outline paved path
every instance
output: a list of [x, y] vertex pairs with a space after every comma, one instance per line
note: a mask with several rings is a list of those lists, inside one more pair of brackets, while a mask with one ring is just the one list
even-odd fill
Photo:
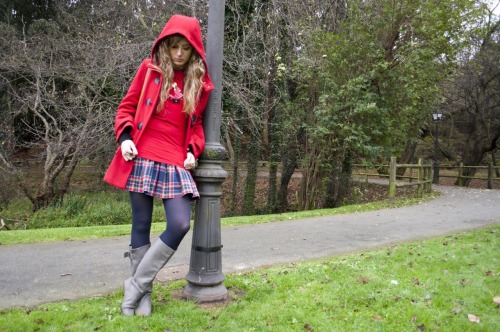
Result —
[[[297, 261], [315, 259], [386, 246], [394, 243], [417, 240], [475, 229], [500, 222], [500, 190], [484, 190], [449, 187], [436, 187], [444, 194], [433, 201], [414, 206], [367, 212], [247, 226], [222, 228], [223, 251], [222, 255], [223, 273], [230, 273]], [[108, 294], [120, 289], [123, 281], [129, 275], [129, 261], [122, 256], [129, 243], [129, 236], [83, 241], [68, 241], [55, 243], [8, 246], [0, 246], [0, 309], [12, 307], [30, 307], [51, 301], [70, 300]], [[191, 240], [191, 231], [185, 239], [172, 259], [158, 275], [160, 281], [184, 278], [188, 269]]]

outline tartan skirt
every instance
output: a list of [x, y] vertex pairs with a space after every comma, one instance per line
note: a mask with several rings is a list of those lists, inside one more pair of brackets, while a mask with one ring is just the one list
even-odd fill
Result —
[[125, 188], [127, 191], [136, 192], [163, 199], [181, 197], [189, 194], [193, 200], [199, 198], [199, 193], [195, 183], [190, 172], [183, 168], [138, 157], [134, 159], [133, 169], [129, 177]]

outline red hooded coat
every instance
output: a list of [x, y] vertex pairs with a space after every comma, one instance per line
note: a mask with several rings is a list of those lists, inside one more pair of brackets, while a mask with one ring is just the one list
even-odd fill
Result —
[[[131, 127], [130, 133], [136, 146], [140, 140], [143, 133], [147, 127], [152, 114], [155, 110], [160, 98], [163, 77], [159, 70], [152, 62], [151, 57], [142, 61], [127, 93], [118, 108], [115, 120], [115, 134], [117, 140], [126, 128]], [[203, 79], [204, 87], [195, 111], [187, 123], [184, 152], [189, 148], [197, 159], [205, 147], [205, 140], [202, 122], [203, 115], [208, 99], [209, 92], [214, 88], [207, 69], [207, 73]], [[170, 35], [180, 34], [191, 44], [206, 64], [205, 54], [202, 39], [201, 29], [197, 19], [180, 15], [174, 15], [169, 19], [153, 46], [152, 57], [160, 40]], [[119, 146], [104, 177], [104, 181], [119, 188], [124, 189], [133, 167], [133, 161], [125, 161], [121, 153], [121, 149]]]

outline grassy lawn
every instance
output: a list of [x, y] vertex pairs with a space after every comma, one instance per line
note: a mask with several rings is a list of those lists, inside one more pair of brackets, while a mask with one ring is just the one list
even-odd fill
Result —
[[13, 309], [0, 312], [0, 331], [378, 331], [500, 331], [500, 307], [493, 302], [493, 297], [500, 295], [500, 224], [480, 230], [413, 243], [402, 244], [373, 251], [302, 263], [289, 264], [253, 272], [227, 275], [225, 283], [231, 297], [226, 303], [203, 305], [180, 299], [185, 280], [162, 285], [155, 283], [154, 312], [150, 317], [125, 317], [120, 314], [121, 292], [106, 297], [86, 299], [81, 301], [46, 304], [30, 309]]

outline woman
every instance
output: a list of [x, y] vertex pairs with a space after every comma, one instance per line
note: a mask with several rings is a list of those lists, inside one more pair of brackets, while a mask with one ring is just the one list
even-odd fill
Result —
[[[197, 19], [174, 14], [170, 19], [153, 45], [151, 58], [142, 62], [127, 93], [118, 108], [115, 120], [115, 134], [120, 145], [103, 179], [113, 186], [129, 191], [132, 210], [131, 244], [125, 256], [130, 258], [133, 276], [124, 282], [124, 297], [121, 308], [124, 315], [151, 315], [151, 305], [152, 283], [157, 273], [171, 258], [190, 227], [191, 200], [198, 198], [199, 194], [190, 172], [195, 166], [195, 160], [202, 152], [205, 144], [202, 123], [203, 112], [207, 103], [209, 92], [213, 87], [207, 69], [200, 26]], [[165, 211], [167, 228], [153, 244], [149, 243], [154, 197], [162, 198]]]

